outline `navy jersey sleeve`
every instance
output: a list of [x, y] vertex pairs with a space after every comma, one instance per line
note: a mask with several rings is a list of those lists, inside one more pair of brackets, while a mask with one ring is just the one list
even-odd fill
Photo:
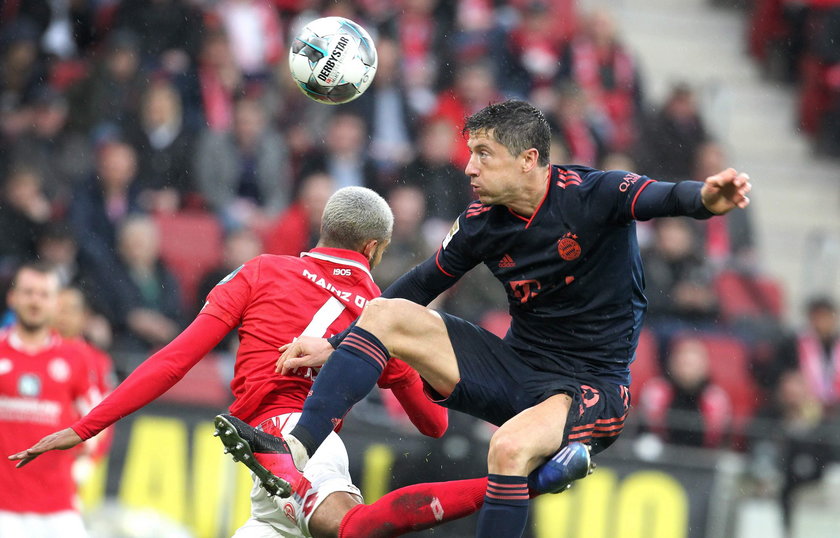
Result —
[[633, 208], [633, 217], [639, 220], [645, 220], [656, 217], [671, 216], [688, 216], [700, 219], [710, 218], [713, 214], [703, 205], [700, 194], [703, 183], [696, 181], [684, 181], [679, 183], [659, 182], [653, 182], [639, 194]]
[[657, 217], [678, 216], [690, 216], [696, 218], [708, 218], [713, 215], [703, 206], [700, 196], [701, 182], [685, 181], [680, 183], [660, 182], [648, 177], [625, 171], [594, 171], [587, 175], [587, 181], [590, 185], [592, 196], [596, 197], [598, 203], [593, 204], [603, 221], [625, 224], [633, 220], [646, 220]]
[[411, 270], [396, 281], [383, 292], [382, 296], [389, 298], [405, 298], [421, 304], [426, 305], [444, 291], [450, 287], [464, 274], [479, 263], [480, 259], [469, 237], [471, 234], [466, 230], [470, 227], [466, 220], [466, 212], [456, 220], [444, 239], [437, 253]]
[[625, 171], [616, 170], [608, 171], [593, 170], [585, 174], [581, 188], [583, 193], [589, 200], [589, 206], [596, 220], [607, 223], [620, 224], [627, 224], [635, 218], [635, 205], [640, 194], [656, 181], [648, 177]]

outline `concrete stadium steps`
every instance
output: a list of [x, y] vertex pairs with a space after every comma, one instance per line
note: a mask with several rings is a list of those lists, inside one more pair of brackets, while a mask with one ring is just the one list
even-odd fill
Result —
[[623, 38], [639, 60], [649, 102], [658, 104], [674, 81], [687, 81], [697, 89], [709, 127], [729, 151], [734, 166], [751, 174], [755, 190], [753, 212], [761, 265], [764, 272], [780, 280], [784, 288], [789, 322], [801, 322], [801, 304], [811, 294], [827, 291], [840, 300], [840, 162], [814, 157], [809, 141], [796, 130], [796, 97], [794, 88], [762, 79], [760, 67], [745, 53], [746, 19], [739, 10], [713, 6], [709, 0], [581, 0], [581, 9], [605, 7], [615, 14]]

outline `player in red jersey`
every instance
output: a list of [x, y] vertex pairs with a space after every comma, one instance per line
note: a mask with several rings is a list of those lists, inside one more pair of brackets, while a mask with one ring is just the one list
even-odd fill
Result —
[[[205, 306], [193, 322], [167, 346], [144, 362], [101, 404], [69, 428], [46, 437], [32, 447], [9, 457], [23, 465], [48, 450], [70, 448], [158, 397], [176, 383], [231, 330], [239, 326], [240, 343], [231, 387], [235, 398], [229, 412], [242, 421], [240, 431], [246, 436], [254, 434], [252, 426], [276, 434], [294, 425], [317, 372], [306, 367], [282, 376], [274, 373], [279, 346], [301, 335], [327, 336], [343, 330], [379, 292], [368, 269], [379, 261], [390, 239], [393, 217], [387, 203], [370, 189], [351, 187], [335, 192], [324, 211], [319, 246], [299, 257], [261, 255], [226, 276], [209, 294]], [[367, 529], [366, 535], [393, 536], [467, 515], [479, 509], [486, 486], [486, 478], [404, 487], [369, 505], [361, 505], [358, 489], [350, 481], [347, 453], [339, 437], [333, 432], [325, 444], [326, 451], [315, 454], [303, 472], [307, 480], [292, 498], [280, 500], [269, 496], [257, 482], [252, 492], [252, 518], [237, 532], [236, 537], [277, 536], [360, 536], [354, 529]], [[426, 399], [418, 374], [400, 361], [393, 360], [378, 381], [381, 387], [391, 388], [417, 428], [426, 435], [441, 436], [448, 425], [446, 410]]]
[[[8, 452], [21, 444], [33, 443], [48, 433], [71, 424], [96, 403], [99, 391], [89, 374], [90, 361], [85, 348], [72, 341], [61, 338], [50, 326], [57, 311], [60, 286], [58, 275], [45, 265], [27, 264], [18, 269], [7, 297], [8, 305], [16, 317], [14, 324], [0, 334], [0, 448]], [[87, 536], [76, 502], [76, 486], [71, 470], [77, 453], [73, 452], [52, 453], [22, 471], [15, 471], [10, 463], [0, 467], [0, 536], [33, 538], [58, 536], [74, 538]]]

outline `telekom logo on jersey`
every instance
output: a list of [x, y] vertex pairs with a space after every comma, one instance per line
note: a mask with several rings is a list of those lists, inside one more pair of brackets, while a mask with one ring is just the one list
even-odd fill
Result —
[[364, 297], [351, 293], [353, 292], [338, 290], [332, 283], [327, 282], [325, 278], [320, 276], [305, 269], [303, 269], [303, 276], [317, 285], [336, 295], [337, 298], [345, 302], [349, 303], [351, 302], [360, 308], [364, 307], [367, 301]]

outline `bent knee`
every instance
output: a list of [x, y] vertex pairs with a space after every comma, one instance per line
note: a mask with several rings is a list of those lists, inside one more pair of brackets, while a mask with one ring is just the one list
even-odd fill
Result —
[[412, 321], [428, 309], [416, 303], [403, 299], [397, 298], [393, 299], [377, 297], [368, 302], [359, 319], [358, 325], [364, 328], [390, 333], [395, 331], [404, 332], [411, 327]]
[[519, 467], [530, 459], [530, 455], [527, 445], [520, 436], [508, 435], [499, 435], [498, 431], [491, 439], [488, 454], [488, 463], [498, 465]]

